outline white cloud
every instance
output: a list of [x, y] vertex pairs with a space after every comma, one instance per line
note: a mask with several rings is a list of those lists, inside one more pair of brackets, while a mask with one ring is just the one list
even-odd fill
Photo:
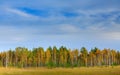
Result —
[[25, 17], [31, 18], [32, 16], [32, 18], [35, 17], [33, 18], [37, 17], [32, 15], [22, 11], [14, 8], [5, 8], [5, 9], [7, 12], [15, 14], [20, 16]]
[[100, 36], [104, 38], [102, 39], [113, 40], [120, 40], [120, 32], [108, 32], [104, 33]]
[[96, 25], [90, 25], [86, 27], [86, 30], [97, 32], [99, 31], [103, 31], [107, 28], [106, 27], [102, 25], [105, 23], [99, 23]]
[[96, 9], [84, 10], [78, 10], [80, 9], [76, 10], [76, 12], [81, 13], [87, 15], [94, 15], [102, 13], [109, 13], [117, 11], [120, 11], [120, 9], [114, 8], [115, 9], [111, 8], [107, 8], [103, 9]]
[[75, 33], [76, 33], [80, 31], [80, 29], [75, 25], [64, 24], [62, 25], [61, 25], [58, 27], [60, 31], [61, 30], [62, 32]]
[[0, 33], [0, 37], [1, 35], [0, 40], [2, 43], [7, 42], [14, 43], [27, 41], [27, 40], [31, 39], [37, 35], [34, 35], [34, 33], [38, 32], [34, 29], [33, 29], [30, 27], [27, 28], [27, 27], [22, 28], [22, 29], [18, 27], [12, 26], [6, 26], [2, 25], [2, 27], [0, 24], [0, 31], [1, 29]]

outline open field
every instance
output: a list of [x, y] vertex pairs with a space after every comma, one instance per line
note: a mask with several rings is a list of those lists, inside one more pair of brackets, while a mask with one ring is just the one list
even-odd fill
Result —
[[87, 68], [83, 67], [79, 68], [72, 68], [74, 69], [70, 68], [55, 68], [51, 69], [43, 68], [29, 68], [25, 69], [11, 68], [5, 68], [1, 67], [0, 70], [0, 75], [120, 75], [120, 66], [117, 66], [113, 68], [111, 67], [92, 67], [94, 68], [91, 67]]

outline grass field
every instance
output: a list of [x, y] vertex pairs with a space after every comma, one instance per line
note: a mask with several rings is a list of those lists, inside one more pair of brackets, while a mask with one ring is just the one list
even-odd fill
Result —
[[83, 67], [79, 68], [72, 68], [74, 69], [70, 68], [55, 68], [51, 69], [43, 68], [28, 68], [24, 69], [12, 68], [5, 68], [1, 67], [0, 70], [0, 75], [120, 75], [120, 66], [116, 66], [116, 67], [111, 68], [113, 67], [91, 67], [87, 68]]

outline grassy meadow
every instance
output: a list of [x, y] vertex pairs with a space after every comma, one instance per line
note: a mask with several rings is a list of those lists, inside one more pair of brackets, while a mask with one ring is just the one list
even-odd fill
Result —
[[83, 67], [79, 68], [54, 68], [50, 69], [46, 68], [25, 68], [21, 69], [17, 68], [5, 68], [1, 67], [0, 70], [0, 75], [120, 75], [120, 66], [115, 66], [117, 67], [91, 67], [87, 68]]

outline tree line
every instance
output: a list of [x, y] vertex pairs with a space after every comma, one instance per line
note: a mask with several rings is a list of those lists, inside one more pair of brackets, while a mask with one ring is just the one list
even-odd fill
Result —
[[50, 47], [45, 50], [41, 47], [31, 49], [33, 50], [28, 50], [28, 48], [22, 47], [18, 47], [14, 49], [16, 50], [11, 50], [5, 51], [0, 53], [0, 66], [7, 67], [19, 67], [23, 68], [30, 67], [47, 67], [51, 68], [52, 67], [80, 67], [85, 66], [85, 67], [102, 66], [109, 66], [120, 65], [120, 52], [112, 49], [113, 50], [109, 49], [105, 49], [101, 50], [97, 48], [96, 47], [92, 49], [89, 51], [84, 47], [83, 47], [79, 50], [80, 49], [76, 49], [72, 50], [67, 48], [63, 46], [62, 46], [58, 49], [55, 45], [54, 47]]

